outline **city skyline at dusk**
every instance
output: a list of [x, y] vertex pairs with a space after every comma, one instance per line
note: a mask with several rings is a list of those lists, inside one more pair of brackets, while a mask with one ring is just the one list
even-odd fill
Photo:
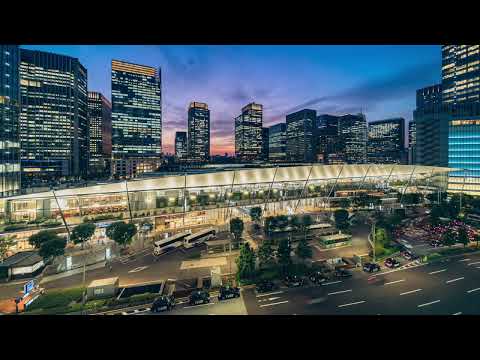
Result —
[[24, 45], [23, 48], [59, 53], [78, 58], [88, 71], [88, 90], [101, 92], [111, 100], [111, 59], [118, 59], [162, 69], [163, 153], [173, 153], [175, 131], [185, 131], [187, 127], [188, 107], [191, 101], [206, 102], [211, 110], [211, 155], [234, 153], [234, 119], [243, 106], [254, 101], [263, 105], [264, 112], [263, 126], [270, 126], [285, 120], [285, 115], [303, 108], [313, 108], [319, 114], [324, 113], [339, 114], [365, 112], [368, 122], [394, 117], [403, 117], [408, 121], [412, 119], [412, 113], [415, 107], [415, 90], [440, 81], [440, 46], [405, 46], [401, 45], [383, 46], [229, 46], [185, 46], [49, 45]]

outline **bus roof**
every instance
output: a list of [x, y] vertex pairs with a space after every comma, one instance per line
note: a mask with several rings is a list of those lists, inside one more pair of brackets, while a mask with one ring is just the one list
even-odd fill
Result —
[[186, 237], [191, 234], [188, 232], [182, 232], [166, 238], [161, 240], [155, 241], [153, 245], [158, 246], [166, 242], [171, 241], [176, 239], [180, 239]]
[[208, 228], [196, 233], [190, 235], [185, 238], [188, 239], [189, 239], [194, 237], [201, 236], [208, 233], [212, 231], [215, 231], [215, 229], [211, 227], [212, 228]]

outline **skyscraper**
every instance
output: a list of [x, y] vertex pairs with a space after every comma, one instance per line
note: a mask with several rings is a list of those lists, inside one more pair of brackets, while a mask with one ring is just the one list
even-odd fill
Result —
[[0, 45], [0, 197], [16, 195], [20, 188], [20, 154], [19, 131], [19, 108], [20, 102], [19, 79], [19, 69], [20, 53], [17, 45]]
[[251, 103], [242, 108], [242, 114], [235, 119], [235, 157], [241, 161], [256, 161], [261, 159], [262, 141], [263, 106], [261, 104]]
[[187, 142], [187, 133], [185, 132], [178, 132], [178, 130], [175, 134], [175, 157], [177, 161], [183, 161], [187, 160], [188, 149]]
[[133, 177], [143, 172], [154, 171], [161, 164], [162, 146], [161, 140], [162, 134], [161, 78], [160, 68], [158, 72], [155, 68], [116, 60], [112, 60], [111, 80], [112, 86], [112, 143], [113, 171], [116, 176], [123, 177]]
[[408, 127], [408, 164], [416, 164], [416, 122], [414, 121], [410, 121]]
[[267, 127], [263, 127], [262, 130], [262, 144], [261, 157], [263, 161], [268, 161], [269, 157], [269, 128]]
[[445, 104], [459, 104], [467, 102], [476, 102], [480, 101], [480, 45], [444, 45], [442, 48], [442, 99]]
[[274, 162], [282, 162], [286, 160], [286, 123], [280, 123], [275, 125], [274, 125], [269, 128], [269, 140], [268, 144], [269, 148], [269, 161]]
[[316, 160], [322, 163], [329, 164], [334, 164], [343, 163], [343, 150], [338, 131], [338, 125], [341, 118], [340, 116], [322, 114], [317, 117], [314, 134], [315, 142], [315, 151]]
[[21, 98], [20, 131], [22, 175], [22, 186], [49, 185], [60, 179], [75, 179], [86, 176], [88, 164], [87, 128], [88, 124], [87, 91], [87, 71], [77, 59], [67, 56], [45, 52], [21, 49], [20, 78]]
[[370, 122], [368, 125], [368, 137], [367, 152], [368, 162], [381, 164], [382, 163], [396, 163], [400, 164], [405, 162], [405, 120], [402, 118], [391, 118], [393, 119], [388, 119]]
[[367, 141], [367, 124], [365, 115], [360, 113], [360, 114], [353, 115], [349, 114], [341, 116], [339, 120], [338, 129], [344, 160], [346, 164], [359, 164], [366, 163], [367, 159], [367, 153], [366, 149]]
[[111, 171], [112, 137], [111, 103], [101, 93], [89, 91], [88, 94], [88, 138], [89, 160], [89, 175], [94, 176], [109, 176]]
[[194, 162], [205, 162], [210, 160], [210, 111], [206, 103], [196, 102], [191, 102], [188, 111], [188, 160]]
[[314, 125], [316, 121], [316, 110], [304, 109], [286, 116], [287, 134], [286, 140], [287, 142], [287, 160], [294, 162], [310, 162], [314, 161], [314, 157], [313, 148], [314, 150], [313, 137]]

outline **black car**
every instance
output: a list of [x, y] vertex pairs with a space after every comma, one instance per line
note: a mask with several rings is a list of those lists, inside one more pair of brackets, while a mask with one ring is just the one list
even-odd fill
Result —
[[272, 281], [264, 280], [256, 284], [256, 291], [259, 293], [263, 293], [275, 290], [277, 287]]
[[417, 256], [412, 252], [408, 250], [406, 250], [401, 252], [401, 256], [407, 260], [413, 260], [417, 258]]
[[210, 295], [207, 291], [201, 290], [192, 293], [189, 298], [189, 305], [194, 305], [205, 304], [210, 302]]
[[336, 270], [335, 271], [334, 273], [335, 277], [344, 278], [350, 277], [353, 275], [350, 272], [344, 269], [341, 268]]
[[392, 258], [387, 258], [384, 263], [385, 266], [389, 268], [396, 268], [400, 266], [400, 264], [396, 259]]
[[437, 240], [432, 240], [430, 243], [431, 246], [434, 247], [443, 247], [443, 243], [441, 241]]
[[313, 283], [318, 284], [320, 284], [326, 281], [327, 279], [321, 271], [316, 271], [309, 276], [309, 280]]
[[222, 286], [220, 289], [218, 297], [219, 300], [223, 300], [233, 298], [240, 297], [240, 289], [236, 287], [228, 286]]
[[163, 295], [165, 296], [161, 296], [154, 301], [151, 307], [150, 311], [153, 312], [167, 311], [172, 309], [175, 305], [175, 300], [173, 296], [169, 296]]
[[379, 265], [375, 263], [365, 263], [363, 266], [363, 271], [371, 273], [373, 272], [377, 272], [381, 269]]
[[304, 285], [304, 279], [296, 275], [288, 275], [284, 278], [284, 282], [286, 286], [291, 287], [299, 287]]

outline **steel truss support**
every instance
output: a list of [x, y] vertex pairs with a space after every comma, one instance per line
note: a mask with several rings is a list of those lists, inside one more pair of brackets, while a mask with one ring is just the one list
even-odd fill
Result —
[[312, 164], [309, 171], [308, 175], [301, 193], [299, 198], [294, 209], [294, 211], [295, 213], [301, 200], [304, 194], [309, 180], [312, 172], [313, 168], [314, 165]]
[[65, 218], [61, 207], [55, 192], [55, 190], [52, 190], [53, 195], [57, 204], [57, 206], [59, 210], [62, 220], [66, 229], [68, 236], [69, 241], [70, 239], [71, 233]]

